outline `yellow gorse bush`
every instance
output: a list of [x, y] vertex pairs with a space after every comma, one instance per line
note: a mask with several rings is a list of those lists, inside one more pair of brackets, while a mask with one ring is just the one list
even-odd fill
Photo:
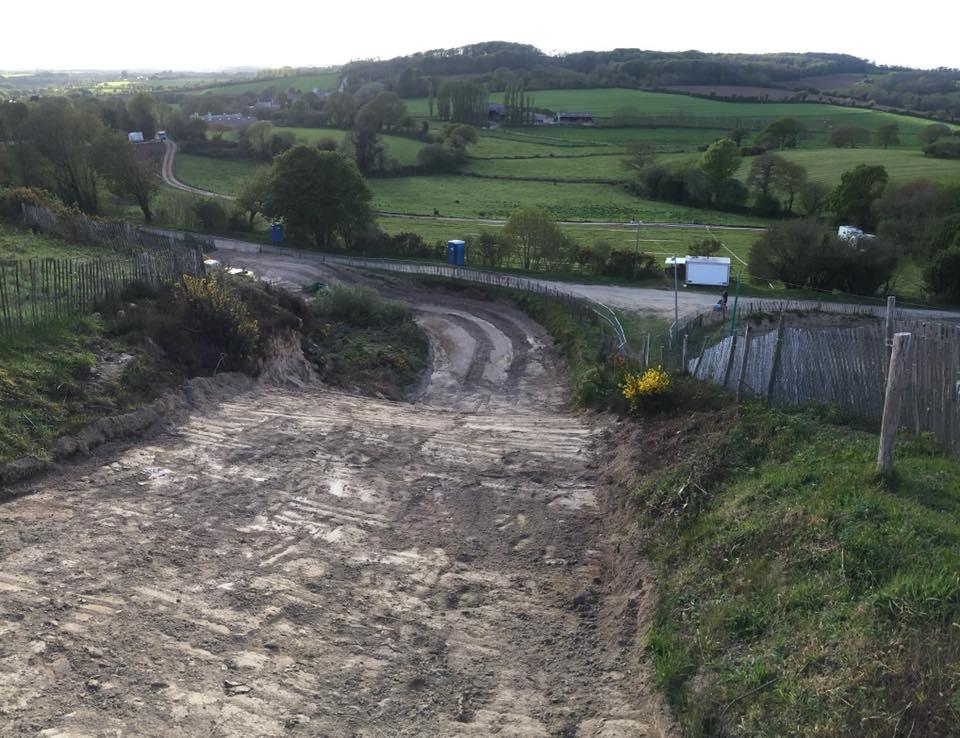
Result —
[[670, 388], [670, 375], [660, 367], [646, 369], [643, 373], [626, 372], [620, 386], [623, 397], [632, 402], [641, 398], [663, 394]]

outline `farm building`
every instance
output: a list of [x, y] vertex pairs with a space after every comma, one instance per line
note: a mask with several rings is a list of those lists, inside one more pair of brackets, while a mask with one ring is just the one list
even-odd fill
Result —
[[506, 109], [503, 103], [490, 102], [488, 105], [488, 120], [493, 121], [499, 121], [503, 120], [506, 114]]
[[257, 118], [253, 116], [245, 115], [241, 113], [225, 114], [213, 114], [208, 112], [204, 116], [195, 113], [193, 117], [200, 118], [208, 124], [215, 124], [233, 127], [242, 127], [257, 122]]
[[592, 113], [588, 112], [559, 112], [555, 114], [554, 122], [558, 124], [573, 125], [592, 125], [594, 121]]

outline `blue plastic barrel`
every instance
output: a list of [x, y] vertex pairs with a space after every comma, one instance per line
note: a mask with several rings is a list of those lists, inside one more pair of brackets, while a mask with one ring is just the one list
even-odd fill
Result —
[[270, 243], [280, 243], [283, 239], [283, 223], [270, 223]]

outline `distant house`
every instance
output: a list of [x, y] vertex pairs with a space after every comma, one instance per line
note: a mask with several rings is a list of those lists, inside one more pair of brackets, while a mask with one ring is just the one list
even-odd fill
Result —
[[558, 124], [573, 125], [593, 125], [594, 121], [592, 113], [588, 112], [557, 112], [554, 118], [554, 122]]
[[215, 125], [213, 124], [228, 126], [233, 128], [242, 127], [257, 122], [257, 117], [246, 115], [242, 113], [220, 114], [213, 114], [209, 112], [202, 116], [195, 114], [195, 116], [203, 120], [209, 125]]
[[548, 125], [553, 123], [554, 119], [550, 116], [544, 114], [538, 113], [533, 113], [533, 119], [534, 125]]

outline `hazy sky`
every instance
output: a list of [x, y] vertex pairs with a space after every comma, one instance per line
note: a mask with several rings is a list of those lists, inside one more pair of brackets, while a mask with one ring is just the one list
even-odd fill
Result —
[[0, 69], [111, 69], [130, 68], [214, 70], [232, 66], [304, 66], [336, 64], [359, 58], [389, 57], [426, 49], [452, 47], [491, 39], [531, 43], [548, 52], [633, 47], [645, 49], [745, 52], [792, 51], [823, 51], [848, 53], [884, 64], [960, 67], [960, 45], [955, 40], [960, 11], [946, 0], [939, 14], [929, 4], [915, 9], [866, 0], [809, 0], [791, 3], [750, 0], [730, 3], [702, 0], [655, 2], [603, 0], [540, 3], [527, 0], [487, 0], [471, 3], [383, 0], [335, 0], [331, 2], [207, 2], [203, 0], [160, 0], [151, 4], [112, 0], [55, 0], [51, 2], [7, 2], [0, 15]]

